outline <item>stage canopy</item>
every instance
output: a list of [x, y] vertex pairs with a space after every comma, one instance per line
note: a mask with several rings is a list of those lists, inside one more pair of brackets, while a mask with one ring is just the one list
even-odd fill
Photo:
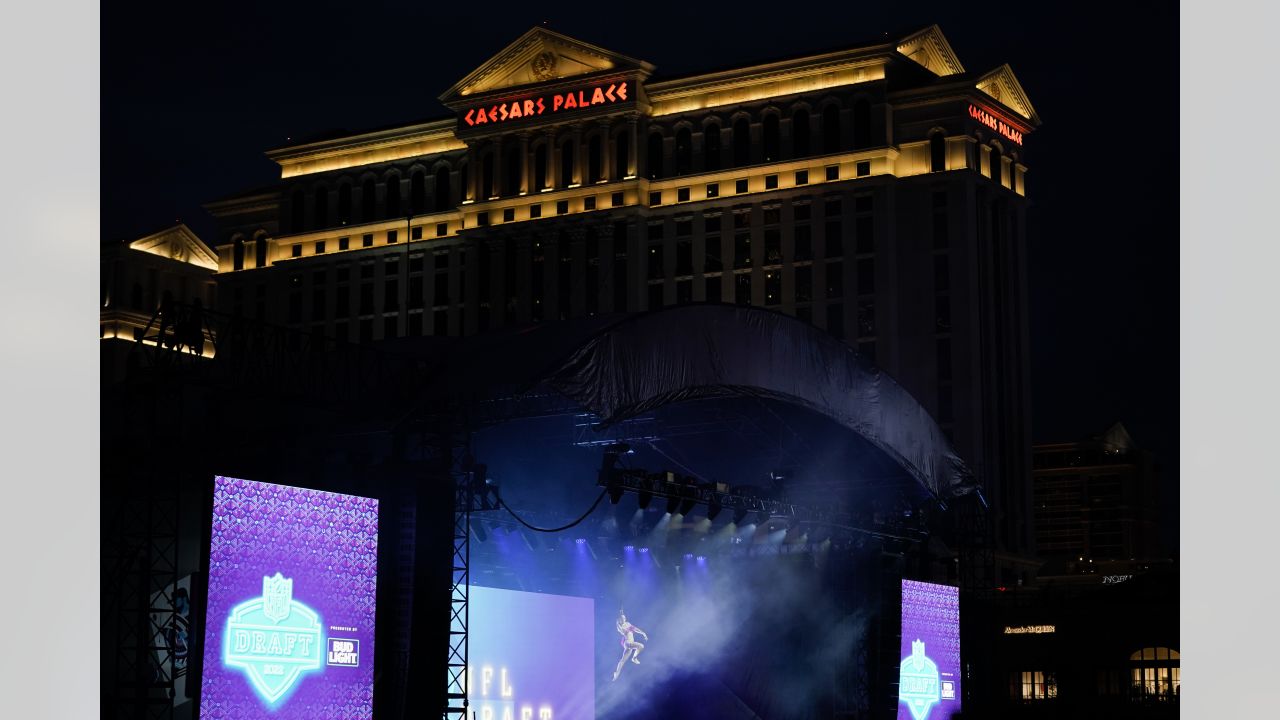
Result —
[[727, 305], [687, 305], [636, 315], [599, 316], [578, 321], [553, 322], [518, 331], [489, 333], [450, 343], [403, 343], [398, 348], [429, 359], [427, 372], [432, 375], [429, 394], [477, 404], [553, 390], [598, 417], [605, 427], [665, 406], [696, 399], [724, 397], [759, 397], [795, 404], [834, 420], [885, 453], [935, 497], [945, 498], [971, 491], [975, 479], [924, 407], [884, 372], [860, 359], [848, 345], [805, 323], [777, 312]]

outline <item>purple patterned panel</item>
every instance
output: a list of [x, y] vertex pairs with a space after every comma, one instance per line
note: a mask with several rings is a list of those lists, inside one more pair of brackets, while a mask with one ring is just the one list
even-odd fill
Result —
[[366, 719], [372, 716], [373, 653], [377, 562], [378, 500], [218, 476], [215, 481], [200, 714], [201, 718], [261, 718], [328, 720]]
[[959, 615], [958, 588], [922, 582], [902, 580], [901, 660], [899, 682], [898, 720], [946, 720], [961, 711]]

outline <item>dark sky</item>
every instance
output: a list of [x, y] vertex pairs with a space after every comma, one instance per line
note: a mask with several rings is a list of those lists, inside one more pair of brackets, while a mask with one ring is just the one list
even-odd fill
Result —
[[363, 2], [117, 3], [102, 15], [102, 231], [104, 239], [132, 238], [182, 220], [213, 242], [212, 225], [201, 203], [275, 180], [278, 169], [262, 152], [318, 132], [341, 128], [356, 131], [443, 115], [437, 96], [536, 23], [654, 64], [666, 76], [857, 44], [864, 40], [939, 24], [968, 70], [982, 72], [1009, 62], [1044, 122], [1025, 142], [1030, 198], [1030, 278], [1034, 439], [1040, 441], [1073, 440], [1123, 420], [1138, 444], [1155, 452], [1164, 469], [1167, 538], [1176, 542], [1178, 423], [1178, 19], [1176, 3], [1134, 2], [1040, 4], [1036, 3], [678, 3], [598, 2], [578, 7], [565, 3], [421, 2], [392, 5]]

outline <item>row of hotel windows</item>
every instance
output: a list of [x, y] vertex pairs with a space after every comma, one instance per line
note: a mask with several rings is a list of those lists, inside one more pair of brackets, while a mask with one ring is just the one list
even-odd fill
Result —
[[[1180, 697], [1180, 653], [1166, 647], [1146, 647], [1131, 654], [1128, 670], [1097, 670], [1097, 695], [1102, 696], [1126, 696], [1131, 700], [1141, 702], [1176, 702]], [[1030, 702], [1054, 700], [1058, 697], [1058, 685], [1056, 673], [1049, 671], [1021, 671], [1013, 674], [1010, 686], [1011, 698], [1021, 702]]]

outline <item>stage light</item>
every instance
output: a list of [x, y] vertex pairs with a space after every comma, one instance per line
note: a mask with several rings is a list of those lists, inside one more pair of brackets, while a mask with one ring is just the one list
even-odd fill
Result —
[[647, 547], [642, 547], [638, 550], [642, 553], [647, 553], [649, 552], [649, 548]]
[[685, 516], [689, 514], [696, 504], [696, 498], [690, 497], [685, 497], [680, 504], [679, 513]]
[[695, 556], [691, 553], [687, 553], [683, 555], [686, 560], [687, 560], [695, 558], [693, 557]]
[[627, 552], [631, 552], [635, 550], [635, 547], [632, 545], [623, 545], [623, 550]]
[[582, 545], [587, 543], [587, 539], [585, 538], [578, 538], [575, 540], [576, 544]]

